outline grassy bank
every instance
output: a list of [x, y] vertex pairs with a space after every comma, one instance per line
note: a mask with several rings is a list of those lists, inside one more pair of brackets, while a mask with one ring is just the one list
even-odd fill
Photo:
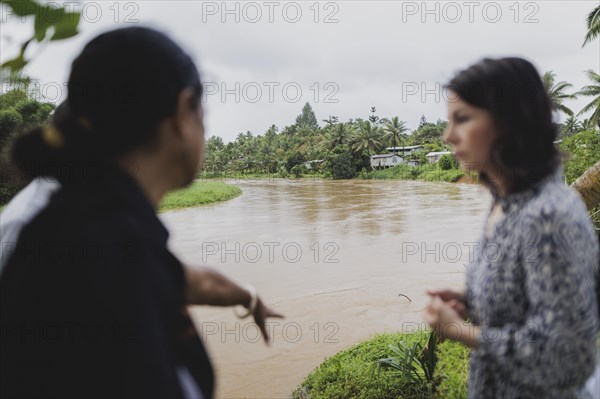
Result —
[[242, 192], [239, 187], [219, 182], [194, 182], [190, 187], [167, 194], [160, 205], [159, 210], [163, 211], [198, 206], [228, 200], [239, 196]]
[[393, 355], [388, 345], [396, 344], [401, 340], [410, 346], [416, 342], [426, 343], [429, 332], [419, 332], [412, 334], [390, 333], [378, 335], [370, 339], [338, 353], [327, 359], [304, 379], [301, 385], [293, 392], [293, 399], [360, 398], [376, 399], [393, 398], [459, 398], [467, 396], [468, 349], [458, 343], [446, 341], [438, 345], [438, 361], [432, 384], [425, 382], [415, 382], [402, 377], [401, 372], [388, 368], [377, 368], [378, 360]]
[[369, 172], [361, 177], [369, 179], [383, 179], [406, 180], [419, 180], [433, 182], [456, 182], [464, 176], [465, 176], [465, 172], [460, 169], [453, 168], [449, 169], [443, 169], [437, 164], [415, 166], [401, 165], [381, 170]]

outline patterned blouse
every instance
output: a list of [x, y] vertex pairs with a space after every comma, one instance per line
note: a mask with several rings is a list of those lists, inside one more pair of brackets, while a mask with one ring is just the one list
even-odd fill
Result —
[[585, 397], [583, 386], [596, 365], [596, 339], [599, 326], [595, 287], [600, 257], [597, 237], [587, 211], [580, 197], [563, 182], [561, 166], [556, 171], [525, 191], [502, 197], [494, 195], [493, 204], [500, 204], [503, 212], [488, 237], [486, 226], [467, 269], [466, 300], [467, 310], [472, 322], [483, 328], [478, 347], [471, 352], [469, 378], [469, 398], [477, 399], [494, 398], [561, 398]]

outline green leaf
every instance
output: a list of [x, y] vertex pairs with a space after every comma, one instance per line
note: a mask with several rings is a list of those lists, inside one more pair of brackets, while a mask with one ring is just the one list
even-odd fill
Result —
[[13, 73], [23, 69], [28, 62], [24, 56], [29, 43], [34, 39], [32, 38], [23, 43], [21, 47], [19, 55], [16, 57], [3, 63], [0, 67], [1, 69], [7, 68]]
[[59, 20], [54, 26], [55, 30], [54, 34], [51, 38], [51, 40], [60, 40], [68, 38], [74, 36], [78, 34], [78, 26], [80, 19], [80, 13], [69, 13], [63, 12]]
[[8, 5], [13, 11], [14, 15], [19, 16], [35, 15], [37, 13], [40, 6], [36, 1], [30, 0], [1, 0], [0, 2]]
[[40, 42], [45, 38], [48, 28], [53, 25], [48, 19], [44, 12], [38, 12], [35, 17], [34, 26], [34, 36], [37, 41]]
[[1, 68], [7, 68], [11, 70], [11, 72], [15, 72], [23, 68], [24, 68], [28, 61], [24, 59], [24, 54], [20, 52], [19, 56], [5, 62], [1, 65]]

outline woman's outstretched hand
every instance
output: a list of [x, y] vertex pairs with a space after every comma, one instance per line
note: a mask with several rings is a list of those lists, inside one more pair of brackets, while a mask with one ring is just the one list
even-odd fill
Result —
[[283, 318], [284, 316], [274, 311], [268, 307], [264, 304], [260, 297], [257, 300], [257, 305], [253, 315], [255, 322], [260, 329], [266, 344], [269, 345], [270, 343], [270, 338], [266, 326], [266, 322], [267, 318], [271, 317], [276, 318]]
[[[248, 309], [250, 306], [252, 295], [249, 291], [222, 274], [212, 267], [201, 265], [193, 265], [183, 264], [186, 275], [186, 298], [190, 305], [233, 306], [241, 305]], [[254, 320], [259, 328], [267, 345], [270, 343], [266, 325], [266, 320], [271, 317], [278, 318], [284, 317], [272, 310], [264, 304], [260, 297], [257, 297], [256, 306], [253, 313]]]

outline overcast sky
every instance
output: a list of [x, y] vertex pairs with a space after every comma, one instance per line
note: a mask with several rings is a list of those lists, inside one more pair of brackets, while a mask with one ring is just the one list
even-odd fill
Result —
[[[576, 90], [587, 83], [583, 70], [600, 70], [600, 39], [585, 47], [581, 47], [586, 30], [585, 17], [599, 1], [509, 1], [487, 2], [333, 1], [259, 2], [153, 1], [72, 1], [71, 6], [84, 10], [79, 35], [63, 42], [51, 43], [40, 51], [32, 49], [35, 59], [24, 71], [41, 82], [42, 92], [55, 102], [66, 95], [65, 87], [71, 62], [86, 42], [99, 33], [118, 26], [140, 24], [160, 29], [174, 37], [196, 60], [206, 86], [206, 123], [209, 134], [221, 136], [227, 141], [233, 140], [238, 133], [248, 131], [262, 135], [272, 123], [280, 128], [292, 124], [306, 101], [311, 103], [320, 121], [333, 114], [343, 121], [350, 118], [367, 117], [371, 106], [375, 106], [380, 117], [399, 116], [413, 130], [423, 114], [431, 121], [446, 117], [446, 104], [440, 86], [460, 70], [484, 57], [520, 56], [531, 60], [541, 72], [555, 70], [558, 79], [571, 82]], [[16, 55], [19, 44], [32, 34], [33, 23], [8, 15], [3, 8], [0, 50], [0, 60], [4, 61]], [[566, 104], [576, 111], [592, 99], [583, 98]]]

